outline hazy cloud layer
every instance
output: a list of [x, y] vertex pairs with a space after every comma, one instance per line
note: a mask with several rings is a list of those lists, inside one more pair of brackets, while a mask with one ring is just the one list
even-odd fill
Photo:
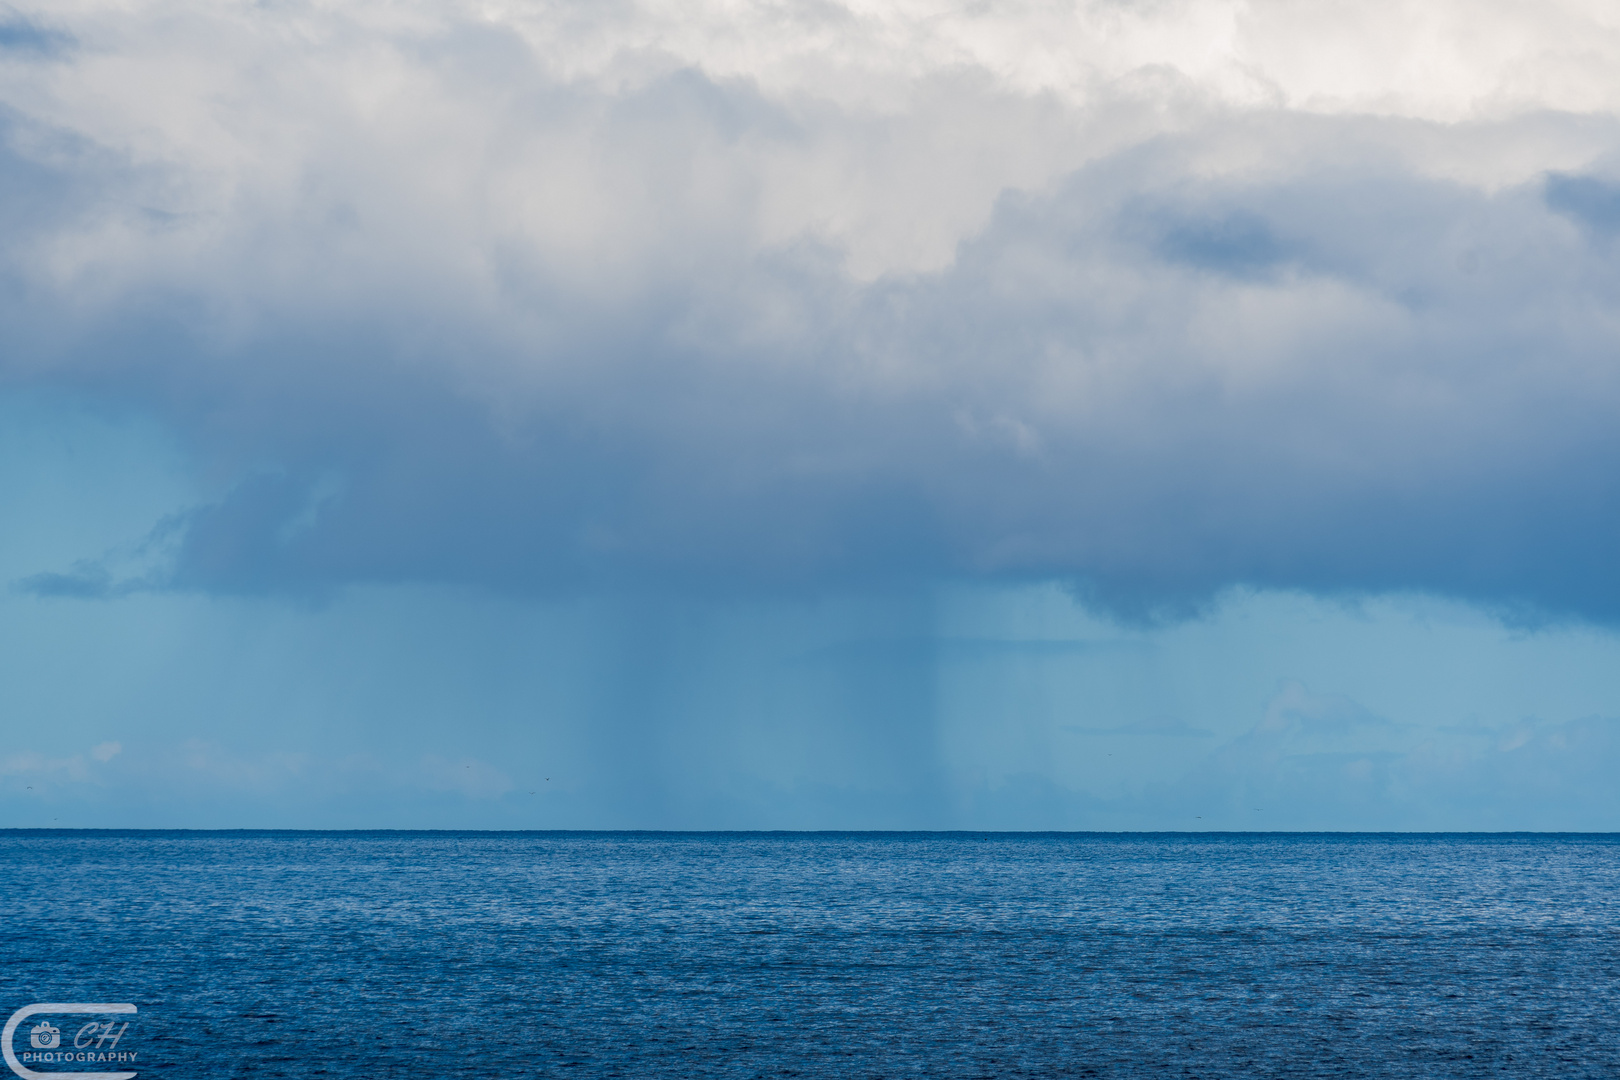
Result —
[[25, 587], [44, 595], [110, 595], [146, 587], [311, 593], [356, 581], [449, 581], [535, 594], [623, 586], [777, 591], [962, 577], [1068, 579], [1116, 610], [1185, 609], [1232, 583], [1325, 591], [1415, 589], [1608, 620], [1620, 617], [1620, 427], [1620, 18], [1605, 4], [1020, 4], [983, 11], [916, 4], [84, 4], [15, 9], [0, 28], [0, 308], [9, 386], [50, 387], [159, 418], [195, 461], [207, 498], [128, 542], [141, 558], [41, 567]]

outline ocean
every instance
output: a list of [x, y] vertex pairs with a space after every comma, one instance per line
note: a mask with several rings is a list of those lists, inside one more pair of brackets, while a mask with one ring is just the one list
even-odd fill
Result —
[[[284, 1077], [1620, 1077], [1620, 838], [1614, 835], [166, 832], [0, 831], [3, 1013], [37, 1003], [132, 1004], [133, 1014], [32, 1014], [19, 1023], [11, 1045], [23, 1068], [62, 1073], [118, 1069], [153, 1078]], [[39, 1024], [57, 1049], [29, 1049]]]

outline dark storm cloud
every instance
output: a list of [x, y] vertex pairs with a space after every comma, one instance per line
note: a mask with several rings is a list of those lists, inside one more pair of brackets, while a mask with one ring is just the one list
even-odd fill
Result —
[[[177, 537], [163, 588], [316, 594], [358, 581], [450, 581], [531, 594], [620, 587], [791, 592], [960, 578], [1061, 579], [1115, 611], [1143, 616], [1190, 611], [1233, 584], [1336, 592], [1430, 590], [1522, 612], [1620, 619], [1620, 443], [1613, 245], [1614, 185], [1597, 171], [1544, 170], [1506, 184], [1459, 180], [1432, 160], [1485, 158], [1528, 137], [1564, 138], [1567, 116], [1456, 125], [1180, 103], [1173, 129], [1118, 136], [1140, 99], [1104, 96], [1070, 112], [956, 73], [917, 83], [907, 109], [978, 103], [944, 148], [1025, 129], [1032, 146], [1077, 116], [1117, 146], [1023, 189], [1011, 184], [941, 265], [891, 255], [886, 273], [854, 273], [850, 260], [871, 238], [850, 222], [863, 165], [920, 205], [973, 176], [885, 160], [901, 125], [680, 65], [607, 84], [559, 76], [509, 33], [463, 28], [403, 35], [396, 64], [339, 85], [325, 113], [287, 90], [286, 116], [320, 115], [317, 125], [230, 129], [147, 164], [66, 125], [11, 118], [2, 169], [23, 197], [5, 248], [6, 379], [149, 410], [177, 431], [214, 486], [209, 499], [163, 526]], [[92, 594], [127, 587], [91, 568], [32, 578], [34, 592]], [[1582, 137], [1613, 147], [1612, 123], [1583, 120]], [[397, 75], [399, 102], [365, 96]], [[435, 120], [436, 91], [464, 94]]]

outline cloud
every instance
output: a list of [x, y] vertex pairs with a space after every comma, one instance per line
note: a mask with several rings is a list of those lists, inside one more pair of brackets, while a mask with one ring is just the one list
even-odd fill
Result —
[[[991, 12], [795, 5], [695, 7], [675, 19], [652, 5], [462, 9], [436, 3], [210, 10], [154, 3], [130, 9], [86, 5], [49, 23], [79, 43], [5, 91], [0, 174], [19, 178], [17, 224], [0, 250], [1, 381], [55, 387], [159, 417], [212, 478], [198, 505], [179, 508], [156, 587], [222, 592], [318, 594], [356, 582], [445, 581], [525, 594], [645, 588], [791, 592], [952, 578], [1058, 579], [1122, 614], [1188, 613], [1232, 585], [1340, 592], [1423, 589], [1512, 610], [1620, 620], [1610, 541], [1620, 520], [1615, 254], [1606, 237], [1620, 146], [1615, 27], [1579, 7], [1443, 6], [1422, 20], [1319, 5], [1307, 33], [1294, 6], [1048, 4]], [[89, 565], [41, 568], [23, 587], [39, 595], [114, 595], [124, 574]]]
[[1172, 787], [1154, 795], [1186, 809], [1189, 816], [1202, 815], [1203, 827], [1371, 829], [1387, 828], [1486, 831], [1506, 829], [1566, 830], [1606, 827], [1620, 817], [1620, 803], [1598, 779], [1620, 762], [1620, 720], [1592, 717], [1561, 723], [1532, 723], [1522, 739], [1500, 732], [1490, 739], [1472, 739], [1427, 732], [1389, 730], [1328, 739], [1298, 731], [1267, 738], [1258, 731], [1224, 746]]
[[0, 55], [8, 53], [46, 58], [59, 55], [72, 48], [75, 43], [72, 36], [24, 18], [14, 16], [0, 17]]
[[[17, 750], [0, 757], [0, 780], [7, 791], [13, 794], [21, 792], [41, 796], [56, 790], [81, 788], [86, 785], [101, 786], [103, 781], [86, 762], [82, 753], [61, 757], [51, 757], [34, 750]], [[89, 754], [96, 762], [106, 763], [122, 751], [118, 742], [106, 742], [93, 747]]]
[[1599, 177], [1574, 175], [1550, 174], [1546, 180], [1545, 197], [1550, 208], [1582, 224], [1598, 236], [1608, 238], [1620, 232], [1620, 184]]
[[[24, 576], [11, 583], [12, 592], [39, 597], [67, 597], [85, 599], [112, 599], [146, 591], [161, 591], [171, 584], [175, 550], [189, 524], [185, 513], [166, 516], [144, 535], [132, 542], [119, 543], [104, 551], [100, 557], [75, 560], [66, 573], [47, 571]], [[291, 524], [294, 532], [300, 523], [296, 518]]]
[[[85, 780], [90, 777], [82, 757], [77, 755], [63, 758], [51, 758], [31, 749], [11, 753], [0, 759], [0, 776], [15, 777], [62, 783]], [[26, 788], [24, 784], [12, 783], [12, 789]]]
[[429, 790], [457, 793], [469, 799], [496, 799], [513, 789], [512, 779], [496, 767], [485, 762], [469, 758], [450, 760], [437, 755], [424, 755], [421, 764], [421, 770]]
[[1187, 738], [1214, 738], [1214, 732], [1194, 726], [1181, 719], [1165, 717], [1145, 720], [1108, 727], [1091, 727], [1075, 725], [1064, 725], [1061, 730], [1080, 735], [1118, 735]]
[[1355, 701], [1341, 695], [1320, 695], [1312, 692], [1302, 682], [1286, 681], [1267, 705], [1263, 718], [1250, 734], [1250, 738], [1299, 740], [1309, 738], [1336, 738], [1369, 731], [1397, 731], [1402, 726], [1372, 713]]
[[[1609, 829], [1620, 819], [1620, 798], [1604, 779], [1620, 766], [1620, 720], [1600, 715], [1555, 722], [1531, 718], [1507, 724], [1433, 727], [1389, 721], [1343, 695], [1315, 693], [1299, 682], [1282, 684], [1249, 731], [1220, 741], [1184, 766], [1126, 787], [1067, 784], [1047, 771], [1010, 774], [962, 795], [968, 818], [987, 827], [1110, 829], [1353, 830], [1460, 831]], [[1133, 733], [1128, 726], [1112, 729], [1065, 729], [1089, 735]]]
[[47, 572], [30, 575], [15, 582], [14, 587], [17, 591], [30, 595], [50, 597], [104, 598], [113, 594], [114, 588], [104, 568], [93, 562], [83, 562], [71, 573], [57, 573]]
[[262, 794], [275, 791], [309, 770], [313, 763], [311, 754], [305, 750], [279, 751], [259, 755], [243, 754], [217, 740], [190, 738], [174, 747], [168, 760], [162, 764], [171, 777], [180, 779], [174, 786], [191, 788], [199, 784], [240, 793]]

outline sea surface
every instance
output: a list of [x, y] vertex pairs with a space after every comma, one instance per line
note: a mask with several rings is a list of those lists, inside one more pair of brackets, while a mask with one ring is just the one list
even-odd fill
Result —
[[[133, 1017], [55, 1016], [64, 1052], [88, 1023], [129, 1022], [116, 1051], [137, 1053], [137, 1065], [29, 1065], [42, 1071], [133, 1070], [148, 1078], [284, 1077], [1620, 1077], [1620, 837], [1609, 835], [0, 832], [0, 1016], [31, 1003], [134, 1003]], [[12, 1047], [27, 1054], [34, 1016], [19, 1026]]]

